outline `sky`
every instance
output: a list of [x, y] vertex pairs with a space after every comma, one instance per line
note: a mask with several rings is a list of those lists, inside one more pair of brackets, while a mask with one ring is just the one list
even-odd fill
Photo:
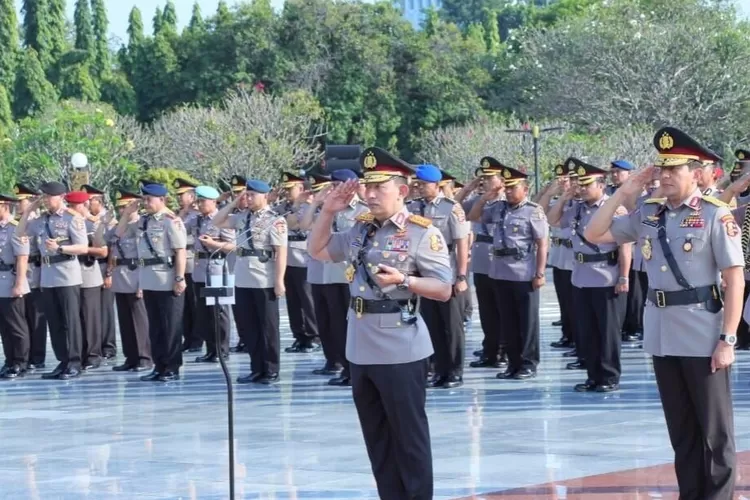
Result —
[[[151, 21], [157, 5], [161, 8], [166, 4], [166, 0], [105, 0], [107, 7], [111, 34], [125, 42], [127, 38], [126, 32], [129, 13], [133, 6], [137, 6], [142, 12], [146, 28], [150, 31]], [[194, 0], [174, 0], [178, 16], [178, 24], [180, 29], [186, 25], [190, 18]], [[219, 0], [198, 0], [204, 16], [212, 15], [216, 10]], [[739, 9], [745, 17], [750, 17], [750, 0], [736, 0]], [[75, 0], [66, 0], [69, 20], [73, 18]], [[283, 6], [284, 0], [271, 0], [274, 8], [279, 9]], [[236, 0], [226, 0], [230, 6], [238, 2]], [[21, 0], [16, 0], [19, 10], [21, 5]]]

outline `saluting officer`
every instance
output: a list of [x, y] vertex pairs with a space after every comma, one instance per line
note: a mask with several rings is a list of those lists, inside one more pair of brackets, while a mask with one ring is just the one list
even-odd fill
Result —
[[138, 210], [138, 201], [131, 202], [123, 211], [116, 232], [118, 238], [137, 237], [140, 268], [139, 286], [146, 304], [154, 369], [151, 374], [143, 376], [140, 380], [167, 382], [180, 379], [179, 371], [183, 362], [180, 331], [182, 327], [186, 282], [185, 277], [186, 255], [186, 231], [182, 220], [168, 209], [165, 204], [168, 191], [163, 184], [146, 184], [141, 189], [146, 213], [140, 217], [136, 223], [131, 222], [131, 215]]
[[[287, 222], [269, 207], [267, 197], [270, 187], [265, 181], [249, 180], [244, 196], [239, 197], [216, 214], [213, 223], [218, 227], [236, 230], [237, 259], [234, 270], [236, 302], [242, 306], [235, 309], [238, 333], [250, 353], [251, 373], [237, 379], [238, 383], [255, 383], [272, 384], [279, 381], [280, 335], [279, 298], [285, 294], [284, 279], [287, 260]], [[247, 209], [237, 213], [233, 212], [242, 197], [247, 197]]]
[[319, 336], [311, 287], [307, 280], [307, 269], [309, 258], [307, 252], [307, 233], [300, 228], [298, 214], [299, 208], [305, 197], [304, 190], [304, 178], [289, 172], [283, 172], [281, 176], [281, 187], [284, 201], [280, 206], [280, 214], [286, 218], [288, 229], [288, 244], [287, 267], [285, 277], [286, 297], [290, 328], [295, 339], [293, 344], [284, 351], [291, 353], [309, 353], [321, 348], [314, 343]]
[[[101, 288], [102, 346], [102, 356], [107, 360], [115, 358], [117, 353], [115, 318], [114, 314], [115, 306], [114, 292], [107, 288]], [[88, 213], [87, 219], [98, 224], [106, 222], [103, 230], [105, 235], [109, 230], [114, 228], [115, 218], [107, 210], [105, 200], [105, 192], [88, 184], [83, 184], [81, 190], [89, 195], [89, 200], [86, 206]], [[101, 273], [103, 277], [106, 272], [108, 257], [96, 257]], [[108, 255], [111, 250], [108, 246]]]
[[615, 160], [610, 163], [609, 175], [612, 183], [611, 185], [606, 186], [605, 193], [606, 195], [611, 196], [628, 178], [630, 174], [634, 169], [634, 165], [626, 160]]
[[[183, 352], [200, 352], [203, 342], [203, 337], [199, 329], [200, 321], [198, 317], [197, 301], [201, 298], [196, 296], [193, 275], [195, 263], [195, 243], [193, 235], [188, 231], [187, 236], [185, 279], [186, 287], [184, 295], [184, 316], [181, 328], [181, 334], [184, 340], [182, 348]], [[179, 216], [186, 227], [196, 219], [199, 213], [195, 206], [196, 202], [195, 188], [197, 184], [181, 178], [173, 180], [173, 186], [180, 209]]]
[[[487, 202], [497, 197], [500, 187], [489, 188], [472, 209], [468, 217], [471, 221], [494, 224], [492, 267], [490, 276], [494, 281], [496, 307], [503, 312], [499, 338], [505, 342], [508, 359], [508, 368], [496, 376], [501, 379], [528, 379], [536, 376], [536, 368], [539, 362], [539, 323], [540, 289], [545, 283], [549, 225], [543, 210], [539, 205], [528, 200], [527, 174], [504, 165], [492, 157], [486, 157], [481, 160], [484, 169], [499, 170], [504, 181], [505, 200], [486, 206]], [[497, 352], [498, 346], [491, 346], [489, 352]]]
[[25, 311], [25, 297], [30, 291], [27, 278], [27, 270], [29, 250], [29, 239], [16, 234], [17, 223], [12, 216], [12, 206], [19, 200], [6, 195], [0, 195], [0, 330], [5, 358], [4, 364], [0, 371], [0, 378], [13, 379], [23, 376], [27, 368], [29, 358], [30, 334]]
[[[702, 195], [697, 183], [705, 164], [721, 160], [718, 156], [676, 128], [664, 127], [655, 134], [654, 143], [660, 154], [655, 165], [661, 168], [661, 192], [666, 198], [649, 199], [637, 210], [626, 216], [615, 217], [618, 206], [630, 204], [651, 179], [652, 169], [648, 167], [632, 177], [598, 210], [583, 235], [594, 244], [638, 242], [646, 262], [649, 283], [648, 300], [645, 311], [644, 350], [653, 356], [654, 371], [675, 456], [675, 465], [680, 497], [687, 499], [734, 499], [735, 480], [737, 475], [730, 372], [734, 357], [735, 332], [742, 312], [743, 262], [739, 228], [727, 205], [713, 198]], [[719, 284], [719, 272], [726, 285], [723, 302]]]
[[[549, 210], [548, 216], [550, 225], [570, 230], [573, 242], [574, 264], [571, 278], [578, 335], [576, 339], [577, 350], [584, 359], [588, 377], [584, 383], [575, 385], [575, 390], [581, 392], [610, 392], [618, 390], [621, 371], [620, 355], [621, 345], [621, 327], [626, 304], [632, 253], [630, 246], [613, 244], [597, 245], [587, 240], [583, 235], [588, 223], [609, 197], [605, 194], [607, 171], [571, 157], [566, 163], [572, 163], [578, 175], [578, 189], [568, 188], [561, 196], [558, 203]], [[624, 215], [628, 211], [621, 206], [616, 215]], [[578, 193], [582, 200], [569, 205]], [[549, 197], [553, 193], [547, 192], [544, 197]]]
[[[40, 188], [44, 196], [27, 207], [22, 216], [17, 229], [18, 234], [34, 239], [41, 252], [41, 271], [40, 284], [43, 292], [45, 312], [49, 324], [52, 346], [59, 363], [52, 372], [44, 374], [41, 378], [65, 380], [78, 377], [80, 373], [82, 360], [82, 331], [80, 315], [80, 290], [82, 282], [81, 267], [76, 257], [88, 253], [88, 244], [84, 219], [76, 212], [65, 207], [62, 200], [67, 188], [60, 182], [46, 182]], [[29, 221], [29, 214], [38, 208], [43, 202], [46, 209], [40, 217]]]
[[[493, 285], [490, 276], [491, 258], [493, 247], [494, 223], [472, 222], [474, 241], [471, 253], [471, 266], [478, 306], [480, 322], [483, 332], [483, 339], [480, 359], [470, 363], [470, 367], [482, 367], [505, 368], [507, 364], [503, 346], [500, 340], [492, 337], [499, 336], [501, 314], [495, 303]], [[492, 189], [497, 191], [496, 197], [485, 201], [487, 207], [502, 200], [502, 190], [503, 182], [498, 169], [480, 167], [475, 170], [475, 177], [461, 192], [457, 198], [458, 203], [463, 201], [464, 212], [468, 214], [476, 203], [479, 203], [486, 190]], [[489, 349], [495, 349], [492, 353]]]
[[[27, 279], [30, 289], [30, 293], [25, 295], [25, 311], [31, 339], [28, 368], [30, 370], [45, 368], [47, 340], [47, 321], [44, 311], [44, 304], [40, 286], [41, 268], [41, 255], [35, 238], [29, 238], [30, 251], [28, 266]], [[32, 202], [32, 198], [39, 196], [41, 192], [19, 182], [14, 188], [15, 197], [19, 200], [17, 206], [17, 216], [25, 212]], [[32, 210], [29, 215], [29, 220], [33, 220], [39, 216], [38, 210]]]
[[315, 222], [309, 241], [310, 256], [322, 261], [350, 262], [352, 304], [349, 312], [346, 354], [350, 364], [354, 399], [380, 497], [386, 499], [404, 499], [425, 500], [433, 498], [433, 476], [429, 427], [425, 410], [427, 361], [433, 350], [427, 326], [418, 312], [419, 297], [446, 302], [452, 295], [453, 274], [446, 243], [440, 231], [425, 218], [411, 213], [404, 206], [412, 167], [379, 148], [368, 148], [361, 156], [369, 212], [357, 217], [357, 223], [347, 232], [332, 233], [334, 215], [347, 208], [358, 188], [357, 182], [353, 180], [340, 185], [326, 197], [323, 207]]
[[435, 350], [435, 376], [426, 382], [429, 387], [455, 388], [463, 385], [463, 368], [465, 353], [464, 302], [459, 296], [468, 290], [467, 276], [468, 262], [468, 238], [471, 226], [466, 222], [465, 213], [461, 205], [441, 195], [438, 184], [442, 178], [440, 170], [435, 165], [421, 165], [416, 170], [416, 177], [421, 197], [407, 203], [407, 209], [411, 212], [427, 218], [441, 231], [447, 243], [455, 276], [453, 297], [447, 302], [425, 299], [421, 301], [421, 312], [430, 332]]
[[[206, 354], [196, 358], [196, 362], [203, 362], [214, 363], [219, 361], [218, 356], [228, 357], [230, 326], [229, 307], [225, 305], [207, 306], [205, 298], [201, 297], [201, 290], [207, 286], [208, 274], [208, 267], [211, 261], [225, 259], [228, 253], [234, 251], [235, 233], [233, 229], [220, 228], [215, 223], [215, 218], [218, 211], [215, 201], [220, 197], [219, 193], [215, 188], [208, 186], [198, 186], [195, 190], [198, 202], [199, 215], [195, 218], [190, 219], [186, 226], [186, 232], [194, 238], [196, 250], [196, 259], [193, 278], [197, 300], [196, 307], [197, 328], [203, 335], [207, 348]], [[221, 345], [217, 347], [214, 317], [211, 307], [219, 307], [219, 337], [221, 341]]]
[[[108, 266], [105, 272], [104, 288], [111, 290], [115, 296], [122, 348], [125, 359], [122, 365], [114, 366], [112, 371], [123, 372], [127, 371], [138, 372], [145, 371], [152, 368], [151, 346], [147, 311], [139, 285], [139, 272], [138, 241], [136, 233], [130, 232], [121, 238], [116, 236], [116, 226], [107, 231], [105, 238], [110, 244], [111, 251], [108, 258]], [[139, 202], [142, 198], [140, 194], [119, 189], [115, 194], [116, 200], [115, 204], [121, 219], [125, 217], [124, 209], [133, 202]], [[128, 217], [127, 224], [137, 224], [140, 217], [134, 210]]]
[[[247, 209], [247, 198], [244, 194], [247, 188], [247, 181], [245, 177], [241, 175], [233, 175], [230, 181], [230, 199], [220, 208], [222, 209], [229, 205], [232, 201], [237, 201], [232, 213], [238, 213]], [[244, 306], [236, 302], [232, 306], [232, 313], [238, 333], [238, 341], [237, 345], [230, 348], [230, 352], [235, 353], [249, 352], [243, 338], [239, 333], [239, 329], [240, 320], [237, 319], [245, 312], [241, 310]], [[238, 256], [237, 252], [233, 252], [228, 256], [227, 263], [229, 268], [233, 270]], [[247, 238], [247, 235], [241, 235], [243, 240]]]

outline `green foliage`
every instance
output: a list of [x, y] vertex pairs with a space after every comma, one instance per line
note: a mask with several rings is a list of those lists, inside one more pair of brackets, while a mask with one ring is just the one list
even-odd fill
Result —
[[90, 73], [88, 63], [77, 63], [63, 68], [57, 87], [60, 93], [60, 98], [94, 102], [99, 100], [100, 96], [99, 90]]
[[49, 67], [53, 62], [51, 51], [51, 39], [49, 31], [50, 25], [50, 10], [49, 0], [23, 0], [22, 6], [24, 42], [25, 47], [30, 48], [34, 50], [43, 68]]
[[201, 12], [200, 5], [196, 2], [193, 6], [191, 18], [187, 29], [194, 33], [198, 33], [205, 30], [205, 24]]
[[155, 13], [152, 19], [152, 24], [153, 36], [157, 36], [161, 31], [163, 23], [163, 11], [158, 5], [155, 10]]
[[37, 54], [33, 48], [26, 48], [23, 58], [16, 74], [13, 103], [13, 113], [17, 119], [29, 116], [42, 110], [57, 99], [56, 91], [47, 79]]
[[[76, 152], [84, 152], [89, 159], [91, 183], [106, 188], [119, 185], [134, 184], [138, 177], [139, 167], [127, 157], [131, 146], [115, 125], [116, 115], [112, 109], [104, 105], [95, 105], [72, 101], [64, 101], [40, 114], [23, 120], [6, 136], [10, 141], [0, 140], [0, 173], [11, 169], [22, 180], [38, 183], [46, 180], [67, 179], [70, 173], [69, 158]], [[0, 177], [0, 188], [7, 188]]]
[[92, 25], [92, 19], [89, 0], [76, 0], [74, 13], [75, 35], [75, 48], [85, 52], [89, 58], [93, 59], [94, 55], [94, 33]]
[[121, 115], [133, 115], [137, 112], [136, 103], [136, 98], [134, 90], [130, 84], [125, 74], [121, 72], [116, 72], [108, 74], [100, 84], [101, 96], [102, 101], [113, 106], [116, 112]]
[[14, 80], [19, 43], [16, 12], [13, 0], [0, 0], [0, 86], [11, 87]]
[[162, 17], [161, 25], [161, 29], [168, 29], [170, 32], [175, 33], [177, 32], [177, 15], [176, 11], [175, 6], [172, 0], [168, 0], [163, 12]]
[[4, 86], [0, 85], [0, 137], [4, 136], [3, 135], [3, 131], [8, 130], [13, 124], [13, 116], [11, 111], [10, 100], [9, 94]]
[[131, 50], [140, 45], [145, 39], [143, 21], [141, 12], [137, 7], [133, 7], [129, 15], [129, 21], [127, 31], [129, 39], [128, 40], [128, 46]]
[[68, 43], [66, 37], [67, 28], [66, 9], [66, 0], [48, 0], [49, 4], [49, 30], [50, 50], [51, 62], [52, 64], [68, 50]]
[[100, 80], [104, 78], [111, 70], [110, 52], [108, 45], [108, 19], [104, 0], [92, 0], [93, 20], [93, 27], [95, 43], [95, 53], [93, 66], [95, 76]]
[[174, 210], [177, 206], [176, 200], [177, 196], [175, 192], [174, 181], [178, 179], [186, 180], [198, 184], [202, 183], [199, 180], [193, 177], [188, 173], [182, 170], [176, 168], [162, 167], [147, 170], [143, 174], [142, 178], [158, 183], [163, 184], [168, 188], [169, 196], [168, 205]]

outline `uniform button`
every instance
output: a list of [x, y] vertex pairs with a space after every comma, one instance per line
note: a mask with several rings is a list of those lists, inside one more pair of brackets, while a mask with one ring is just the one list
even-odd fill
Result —
[[378, 247], [379, 245], [380, 244], [376, 241], [374, 242], [373, 243], [373, 247]]
[[666, 240], [667, 243], [670, 243], [670, 239], [668, 237]]
[[668, 268], [666, 267], [668, 266], [662, 265], [660, 269], [662, 272], [666, 272]]
[[365, 291], [365, 287], [364, 286], [360, 286], [359, 289], [360, 292], [364, 292]]
[[669, 213], [669, 217], [673, 217], [672, 218], [676, 217], [677, 214], [673, 212], [671, 213]]
[[401, 322], [399, 321], [400, 322], [396, 322], [396, 326], [401, 326]]

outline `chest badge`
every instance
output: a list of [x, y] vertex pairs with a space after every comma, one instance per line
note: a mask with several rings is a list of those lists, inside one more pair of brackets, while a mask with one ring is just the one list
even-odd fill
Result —
[[641, 252], [645, 260], [651, 260], [652, 256], [652, 247], [651, 240], [650, 238], [646, 238], [641, 248]]
[[346, 268], [345, 272], [345, 276], [347, 280], [349, 283], [353, 282], [355, 275], [355, 268], [353, 264], [351, 264]]
[[432, 251], [438, 252], [442, 250], [443, 249], [443, 245], [442, 238], [438, 235], [432, 235], [430, 238], [430, 247]]
[[683, 247], [682, 247], [685, 252], [690, 252], [693, 248], [693, 246], [691, 240], [690, 241], [689, 239], [684, 242]]

